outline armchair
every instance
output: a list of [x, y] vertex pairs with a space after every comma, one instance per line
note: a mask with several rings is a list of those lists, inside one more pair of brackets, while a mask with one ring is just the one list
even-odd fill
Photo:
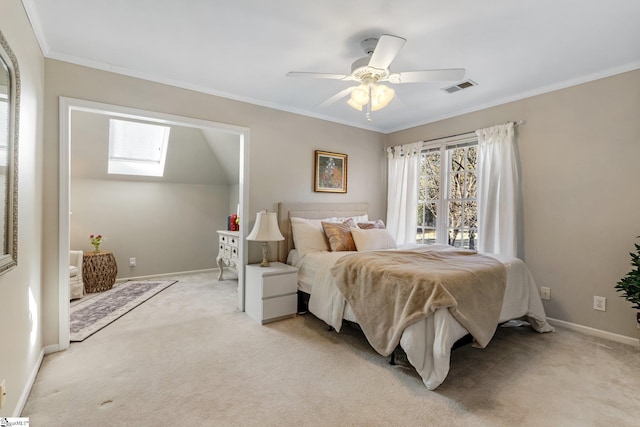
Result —
[[84, 294], [84, 288], [82, 267], [83, 261], [83, 251], [75, 251], [71, 250], [70, 253], [70, 266], [69, 270], [70, 278], [69, 282], [70, 294], [70, 299], [74, 299], [81, 298]]

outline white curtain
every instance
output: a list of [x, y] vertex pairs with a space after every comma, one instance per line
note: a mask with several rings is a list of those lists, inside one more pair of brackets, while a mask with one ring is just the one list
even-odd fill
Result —
[[506, 123], [475, 131], [478, 138], [478, 175], [477, 198], [478, 214], [479, 248], [480, 252], [495, 253], [517, 257], [517, 220], [518, 190], [519, 186], [514, 134], [514, 122]]
[[387, 228], [400, 246], [406, 243], [415, 243], [417, 228], [417, 214], [418, 186], [420, 162], [420, 154], [422, 146], [422, 141], [405, 145], [387, 148], [388, 160], [388, 185], [387, 208]]

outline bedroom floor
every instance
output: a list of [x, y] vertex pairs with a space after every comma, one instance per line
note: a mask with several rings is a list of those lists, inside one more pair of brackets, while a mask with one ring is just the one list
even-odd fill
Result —
[[359, 330], [347, 326], [339, 333], [329, 332], [325, 324], [309, 314], [261, 326], [236, 309], [236, 281], [217, 282], [214, 272], [174, 277], [180, 281], [81, 343], [72, 343], [68, 351], [46, 355], [22, 415], [34, 425], [97, 426], [108, 425], [239, 425], [376, 426], [380, 425], [519, 426], [561, 425], [568, 426], [636, 425], [640, 407], [640, 349], [558, 328], [556, 333], [538, 334], [527, 328], [501, 328], [485, 350], [465, 346], [452, 353], [450, 374], [438, 389], [429, 392], [401, 354], [395, 367], [372, 350]]

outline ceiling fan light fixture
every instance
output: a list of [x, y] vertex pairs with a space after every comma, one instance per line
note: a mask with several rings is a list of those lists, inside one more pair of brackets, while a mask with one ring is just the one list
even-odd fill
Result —
[[354, 89], [351, 93], [350, 101], [351, 101], [355, 104], [359, 105], [361, 107], [365, 105], [369, 102], [370, 98], [369, 93], [369, 86], [362, 84]]
[[350, 98], [347, 102], [348, 105], [355, 109], [362, 112], [363, 106], [356, 103], [351, 99]]
[[372, 91], [372, 111], [376, 111], [385, 107], [386, 107], [393, 98], [395, 94], [395, 91], [389, 87], [385, 85], [376, 85]]
[[393, 98], [396, 92], [391, 88], [385, 85], [373, 83], [359, 85], [351, 92], [351, 96], [347, 103], [351, 107], [361, 112], [366, 106], [368, 111], [376, 111], [386, 107]]
[[385, 108], [395, 96], [394, 90], [378, 83], [386, 82], [390, 84], [421, 83], [443, 81], [461, 81], [465, 74], [464, 68], [438, 69], [395, 72], [390, 71], [391, 64], [407, 40], [391, 34], [383, 34], [378, 37], [370, 37], [362, 41], [361, 46], [367, 56], [355, 60], [352, 64], [350, 74], [338, 74], [307, 72], [288, 72], [287, 77], [312, 77], [317, 78], [359, 82], [360, 86], [348, 88], [331, 97], [320, 105], [325, 106], [345, 97], [351, 92], [351, 98], [347, 101], [348, 105], [357, 110], [365, 113], [367, 120], [371, 121], [371, 112]]

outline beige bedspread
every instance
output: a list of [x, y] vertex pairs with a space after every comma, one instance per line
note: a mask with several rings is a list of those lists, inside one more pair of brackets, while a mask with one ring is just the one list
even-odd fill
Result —
[[384, 251], [364, 252], [345, 256], [339, 259], [331, 271], [338, 288], [351, 306], [366, 337], [377, 352], [385, 356], [390, 354], [398, 344], [405, 328], [415, 322], [430, 316], [439, 308], [448, 308], [451, 313], [474, 338], [477, 344], [483, 347], [489, 343], [498, 324], [506, 283], [506, 271], [504, 265], [493, 258], [470, 251], [458, 251], [436, 252], [425, 250], [424, 252], [408, 251]]

